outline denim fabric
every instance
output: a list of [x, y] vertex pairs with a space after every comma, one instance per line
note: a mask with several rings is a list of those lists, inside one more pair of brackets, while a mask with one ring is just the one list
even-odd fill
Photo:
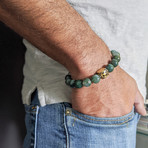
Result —
[[132, 111], [128, 114], [124, 116], [111, 118], [102, 118], [89, 116], [78, 112], [73, 109], [70, 103], [65, 102], [47, 105], [41, 108], [38, 101], [37, 93], [36, 91], [31, 105], [25, 105], [26, 115], [25, 120], [26, 122], [27, 134], [24, 141], [24, 148], [135, 148], [136, 138], [136, 131], [137, 123], [140, 117], [139, 113], [134, 112], [134, 106]]

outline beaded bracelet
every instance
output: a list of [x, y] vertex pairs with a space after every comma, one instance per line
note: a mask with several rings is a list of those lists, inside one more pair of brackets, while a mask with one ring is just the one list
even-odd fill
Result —
[[84, 80], [73, 80], [69, 72], [65, 77], [65, 81], [66, 85], [67, 85], [73, 88], [82, 88], [83, 86], [88, 87], [93, 83], [97, 83], [101, 80], [99, 79], [103, 79], [105, 78], [110, 74], [108, 73], [113, 71], [115, 67], [117, 67], [120, 60], [120, 53], [114, 50], [111, 51], [112, 57], [112, 59], [110, 63], [104, 68], [102, 68], [98, 70], [97, 71], [92, 77], [83, 79]]

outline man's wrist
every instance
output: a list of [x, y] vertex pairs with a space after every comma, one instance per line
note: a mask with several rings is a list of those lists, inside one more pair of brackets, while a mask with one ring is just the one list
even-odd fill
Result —
[[112, 54], [111, 61], [105, 66], [100, 69], [97, 70], [91, 77], [87, 77], [83, 79], [73, 79], [70, 73], [68, 73], [65, 77], [65, 83], [69, 86], [73, 88], [82, 88], [83, 86], [88, 87], [93, 83], [97, 83], [100, 82], [100, 79], [105, 79], [109, 74], [109, 73], [113, 72], [115, 67], [117, 67], [120, 61], [120, 53], [114, 50], [112, 50], [111, 53]]
[[68, 69], [71, 74], [72, 78], [75, 79], [81, 79], [92, 76], [97, 70], [103, 67], [109, 63], [110, 60], [111, 62], [111, 54], [108, 48], [104, 42], [100, 39], [99, 40], [97, 46], [91, 47], [93, 48], [89, 50], [88, 48], [86, 55], [86, 56], [79, 61], [76, 61], [76, 63], [75, 67], [72, 66]]

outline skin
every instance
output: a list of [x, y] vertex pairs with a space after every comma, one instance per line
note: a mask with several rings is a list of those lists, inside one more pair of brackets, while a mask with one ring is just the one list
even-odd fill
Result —
[[[64, 0], [32, 0], [28, 1], [22, 0], [0, 0], [0, 20], [26, 39], [39, 49], [50, 57], [62, 64], [69, 70], [71, 74], [73, 79], [81, 79], [92, 76], [96, 71], [108, 63], [111, 59], [111, 55], [109, 50], [107, 46], [92, 30], [83, 18]], [[73, 89], [71, 95], [72, 103], [72, 107], [76, 110], [82, 113], [93, 116], [100, 117], [113, 117], [125, 115], [131, 111], [134, 104], [137, 112], [142, 115], [145, 115], [146, 113], [144, 106], [144, 100], [138, 89], [136, 82], [133, 78], [126, 73], [123, 69], [118, 66], [106, 79], [100, 81], [99, 84], [93, 84], [89, 87], [83, 87], [79, 89]]]

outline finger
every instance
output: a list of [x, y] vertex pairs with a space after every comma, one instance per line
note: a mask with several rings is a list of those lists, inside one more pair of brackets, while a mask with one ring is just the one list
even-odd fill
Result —
[[134, 103], [136, 112], [137, 112], [142, 115], [145, 116], [146, 114], [146, 112], [144, 104], [144, 99], [139, 90], [138, 90], [136, 95], [135, 102]]

